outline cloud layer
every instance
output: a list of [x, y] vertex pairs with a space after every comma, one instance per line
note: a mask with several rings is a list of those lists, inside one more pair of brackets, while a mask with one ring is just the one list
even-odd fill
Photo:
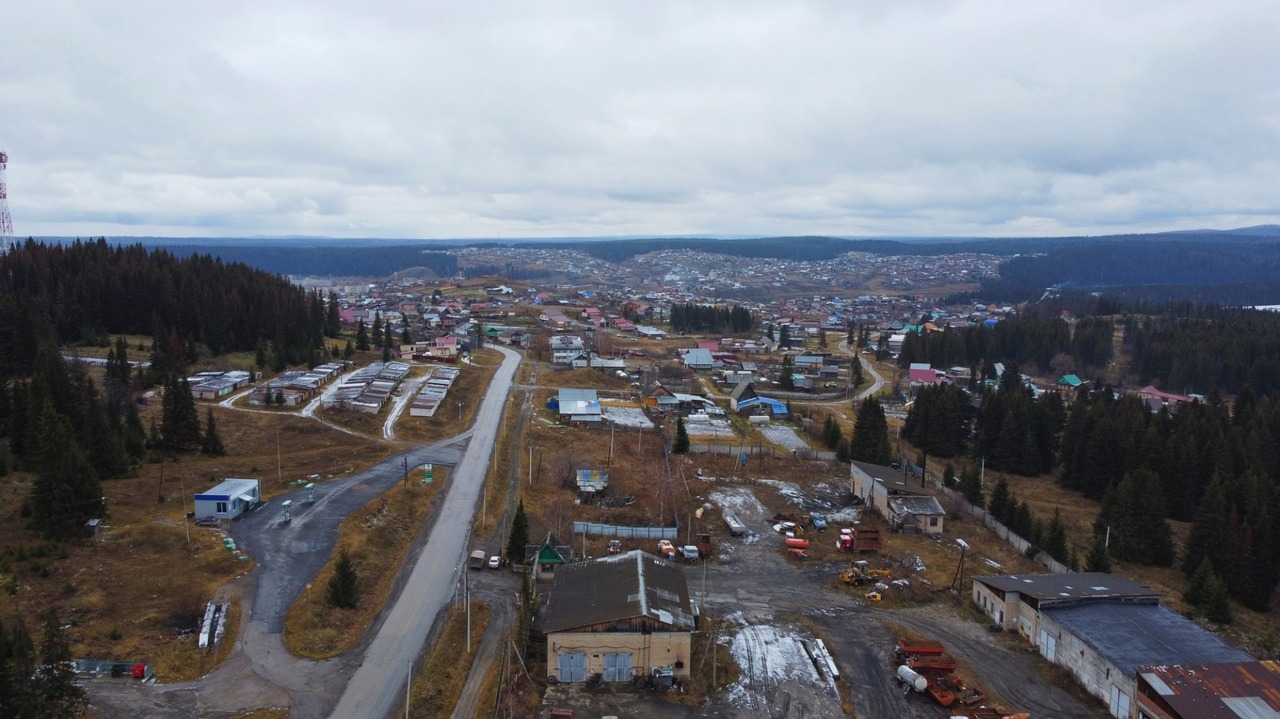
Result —
[[711, 2], [365, 3], [336, 2], [102, 3], [44, 0], [9, 8], [1, 76], [0, 146], [9, 152], [9, 204], [19, 235], [495, 237], [636, 234], [1046, 235], [1239, 226], [1280, 222], [1280, 84], [1280, 5], [1252, 0], [1133, 2], [1019, 2], [996, 0], [875, 0], [846, 3]]

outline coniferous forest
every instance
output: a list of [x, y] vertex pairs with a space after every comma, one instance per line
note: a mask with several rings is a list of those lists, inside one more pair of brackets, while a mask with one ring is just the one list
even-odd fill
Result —
[[[292, 285], [279, 276], [195, 254], [183, 260], [164, 250], [148, 251], [141, 246], [114, 247], [102, 240], [62, 246], [30, 242], [0, 258], [0, 406], [0, 439], [7, 439], [7, 451], [0, 459], [0, 469], [21, 468], [36, 475], [22, 512], [32, 527], [50, 540], [78, 536], [87, 520], [103, 512], [101, 482], [130, 474], [149, 452], [224, 451], [210, 412], [202, 425], [182, 372], [198, 357], [269, 347], [281, 364], [319, 363], [318, 347], [333, 324], [321, 297]], [[108, 335], [151, 335], [148, 349], [130, 348], [120, 336], [109, 350], [102, 388], [97, 386], [80, 363], [63, 359], [59, 346], [106, 345]], [[145, 429], [133, 400], [138, 389], [157, 384], [165, 388], [161, 423]], [[147, 360], [149, 367], [135, 369], [130, 360]]]
[[102, 344], [109, 334], [144, 334], [156, 340], [159, 359], [176, 367], [184, 366], [200, 352], [217, 355], [233, 351], [251, 351], [266, 341], [291, 364], [305, 363], [320, 344], [324, 330], [324, 299], [290, 284], [284, 277], [200, 254], [182, 259], [165, 250], [147, 250], [141, 245], [115, 247], [101, 239], [62, 246], [27, 241], [21, 248], [0, 258], [0, 379], [31, 374], [39, 347], [78, 344]]
[[[1201, 307], [1155, 315], [1080, 318], [1073, 331], [1053, 312], [1043, 317], [1025, 316], [996, 325], [908, 335], [899, 360], [975, 367], [968, 394], [955, 385], [919, 388], [905, 424], [902, 435], [929, 456], [984, 462], [987, 468], [1025, 476], [1051, 475], [1064, 487], [1101, 503], [1095, 529], [1109, 538], [1109, 554], [1124, 560], [1181, 568], [1194, 584], [1208, 581], [1250, 608], [1267, 611], [1280, 574], [1280, 492], [1280, 383], [1276, 376], [1276, 358], [1280, 357], [1280, 314]], [[1006, 486], [996, 486], [986, 507], [993, 515], [1065, 563], [1102, 561], [1090, 548], [1073, 548], [1055, 538], [1054, 525], [1035, 522]], [[1017, 360], [1053, 377], [1051, 367], [1081, 368], [1082, 377], [1098, 379], [1071, 393], [1034, 393], [1019, 374]], [[1197, 399], [1156, 409], [1131, 390], [1149, 385]], [[1191, 533], [1180, 554], [1175, 549], [1168, 519], [1191, 522]], [[1103, 369], [1114, 359], [1122, 359], [1124, 387], [1105, 382]], [[1112, 337], [1117, 328], [1122, 334], [1122, 358], [1112, 358]], [[995, 363], [1007, 363], [997, 381]]]

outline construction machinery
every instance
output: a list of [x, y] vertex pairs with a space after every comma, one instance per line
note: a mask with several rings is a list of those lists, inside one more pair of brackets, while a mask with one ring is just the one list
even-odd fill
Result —
[[840, 574], [841, 581], [852, 586], [860, 586], [864, 583], [878, 581], [890, 577], [891, 573], [888, 569], [872, 568], [866, 560], [859, 560], [849, 564], [848, 568]]

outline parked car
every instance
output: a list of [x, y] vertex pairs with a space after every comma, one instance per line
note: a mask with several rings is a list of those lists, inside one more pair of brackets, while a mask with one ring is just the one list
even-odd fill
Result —
[[501, 557], [497, 555], [489, 557], [487, 564], [488, 568], [493, 569], [498, 569], [501, 564]]
[[828, 527], [828, 520], [824, 514], [815, 512], [810, 515], [810, 522], [813, 527], [819, 531], [825, 531]]

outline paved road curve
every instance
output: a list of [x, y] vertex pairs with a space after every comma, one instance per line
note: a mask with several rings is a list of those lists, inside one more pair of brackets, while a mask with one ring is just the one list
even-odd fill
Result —
[[438, 520], [403, 589], [372, 642], [362, 664], [348, 684], [332, 716], [344, 719], [352, 717], [386, 717], [403, 702], [410, 665], [422, 651], [429, 631], [439, 612], [451, 598], [464, 561], [467, 543], [477, 501], [484, 482], [502, 414], [520, 357], [515, 351], [495, 346], [505, 356], [480, 405], [466, 452], [452, 475], [452, 482]]

